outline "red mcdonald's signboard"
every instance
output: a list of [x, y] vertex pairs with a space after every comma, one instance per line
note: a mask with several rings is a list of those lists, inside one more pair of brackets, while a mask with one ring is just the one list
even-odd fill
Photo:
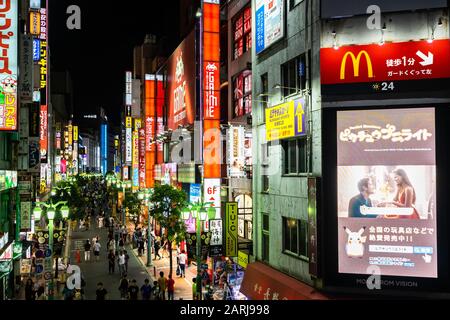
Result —
[[[360, 84], [359, 87], [374, 93], [384, 93], [406, 91], [427, 90], [429, 86], [433, 90], [447, 89], [446, 85], [450, 76], [450, 65], [449, 61], [450, 49], [450, 40], [435, 40], [430, 43], [426, 41], [416, 41], [393, 43], [347, 46], [336, 48], [322, 48], [320, 52], [322, 90], [324, 94], [332, 93], [348, 94], [358, 90], [358, 86], [344, 86], [348, 84]], [[446, 78], [446, 81], [439, 81]], [[365, 93], [363, 89], [360, 93]]]

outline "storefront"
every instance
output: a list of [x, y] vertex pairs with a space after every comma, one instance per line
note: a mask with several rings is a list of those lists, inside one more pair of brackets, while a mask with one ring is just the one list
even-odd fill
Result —
[[245, 266], [242, 266], [236, 259], [221, 257], [213, 258], [214, 265], [213, 278], [213, 291], [211, 298], [214, 300], [247, 300], [248, 298], [240, 292], [241, 285], [245, 274]]
[[245, 275], [240, 288], [240, 292], [246, 296], [249, 300], [324, 300], [328, 299], [326, 296], [320, 293], [314, 288], [260, 262], [255, 262], [248, 265]]
[[8, 233], [4, 233], [3, 235], [0, 235], [0, 301], [5, 300], [11, 299], [13, 294], [13, 247], [13, 243], [8, 241]]

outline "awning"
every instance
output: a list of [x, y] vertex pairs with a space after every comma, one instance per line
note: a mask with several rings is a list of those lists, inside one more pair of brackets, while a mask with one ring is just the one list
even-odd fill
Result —
[[314, 288], [299, 281], [264, 264], [259, 262], [255, 262], [248, 265], [243, 281], [241, 285], [240, 292], [252, 300], [326, 300], [329, 299]]

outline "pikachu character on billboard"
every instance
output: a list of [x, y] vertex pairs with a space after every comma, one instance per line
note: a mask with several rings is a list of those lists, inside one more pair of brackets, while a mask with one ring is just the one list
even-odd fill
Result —
[[348, 257], [353, 258], [362, 258], [364, 255], [364, 244], [366, 241], [367, 237], [361, 235], [365, 232], [366, 227], [361, 228], [358, 232], [352, 232], [349, 228], [345, 227], [344, 228], [348, 236], [348, 238], [346, 244], [346, 253]]

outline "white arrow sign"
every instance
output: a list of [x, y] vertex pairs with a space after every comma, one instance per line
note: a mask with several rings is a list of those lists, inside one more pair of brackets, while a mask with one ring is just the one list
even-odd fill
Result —
[[434, 64], [433, 63], [433, 57], [434, 57], [432, 53], [430, 52], [428, 52], [428, 56], [423, 53], [420, 50], [416, 52], [417, 56], [419, 56], [423, 61], [419, 63], [423, 66], [426, 66]]

